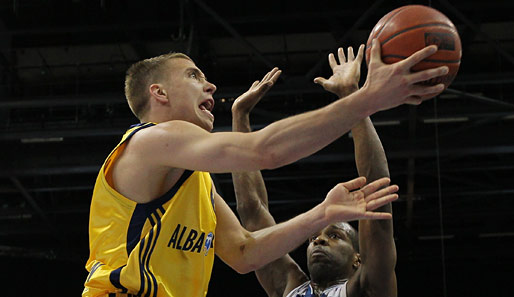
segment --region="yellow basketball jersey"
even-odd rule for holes
[[[130,295],[159,297],[163,296],[184,297],[206,296],[214,259],[214,237],[216,222],[211,178],[208,172],[186,171],[176,184],[163,196],[149,203],[139,204],[123,196],[112,187],[112,164],[120,156],[131,136],[139,130],[155,125],[151,123],[134,126],[126,132],[121,141],[105,161],[98,175],[93,194],[90,212],[89,235],[90,256],[85,267],[89,272],[82,296],[106,296],[110,293],[123,293]]]

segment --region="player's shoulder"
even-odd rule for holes
[[[308,280],[302,284],[293,289],[288,293],[284,296],[288,297],[305,296],[305,295],[309,289],[310,285],[310,281]]]
[[[347,297],[351,297],[360,296],[361,286],[361,267],[359,267],[347,281],[346,284],[346,293]]]
[[[185,121],[175,120],[171,121],[158,123],[141,130],[134,134],[126,145],[124,153],[134,159],[139,160],[136,162],[148,162],[148,165],[152,166],[152,164],[160,167],[166,164],[166,167],[176,167],[177,161],[183,158],[184,154],[188,154],[195,142],[203,139],[208,132],[193,124]]]
[[[150,142],[152,143],[157,142],[168,141],[173,138],[169,136],[180,135],[184,131],[190,130],[194,125],[188,122],[179,120],[174,120],[165,122],[157,123],[151,123],[133,135],[131,139],[131,142],[144,147]]]
[[[160,137],[167,136],[179,136],[183,134],[190,134],[196,132],[207,132],[191,122],[180,120],[165,121],[167,122],[156,123],[147,129],[144,129],[140,135],[139,133],[139,138],[152,138],[163,139]]]

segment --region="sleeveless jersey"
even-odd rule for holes
[[[90,272],[85,282],[84,297],[97,296],[146,296],[201,297],[206,296],[214,259],[214,235],[216,224],[211,178],[209,173],[186,170],[174,186],[163,196],[148,203],[139,204],[123,196],[113,188],[112,175],[112,166],[123,151],[131,136],[139,130],[155,125],[154,123],[135,125],[125,133],[121,141],[106,159],[98,175],[93,193],[90,212],[89,233],[90,255],[85,267]]]
[[[346,279],[343,283],[339,283],[329,287],[323,291],[319,297],[347,297],[346,291],[347,283]],[[313,297],[317,296],[313,293],[313,289],[309,281],[292,290],[286,297]]]

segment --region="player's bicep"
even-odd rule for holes
[[[389,296],[393,297],[397,296],[397,284],[395,271],[386,271],[382,270],[378,271],[373,271],[375,267],[369,266],[361,265],[348,282],[347,287],[347,297],[372,296]],[[376,257],[380,258],[380,254]]]
[[[140,155],[152,163],[169,167],[212,172],[221,172],[240,171],[265,167],[265,157],[259,151],[258,138],[251,136],[246,133],[223,132],[217,133],[210,133],[195,125],[184,121],[170,121],[147,129],[132,140],[140,149]]]
[[[216,255],[228,265],[237,271],[242,270],[243,260],[243,250],[244,244],[250,233],[242,227],[237,218],[225,201],[214,191],[214,197],[216,209],[216,217],[217,219],[216,232],[215,251]]]
[[[363,267],[360,278],[360,284],[361,290],[366,291],[366,296],[375,296],[380,295],[393,297],[397,296],[397,283],[395,271],[384,271],[380,274],[374,271],[370,271],[374,269],[372,267]]]

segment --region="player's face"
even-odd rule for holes
[[[168,61],[168,69],[165,87],[170,101],[170,108],[171,118],[175,120],[184,120],[195,124],[209,131],[213,129],[214,118],[212,111],[214,104],[213,95],[216,90],[216,86],[208,81],[202,71],[191,61],[187,59],[175,58]]]
[[[352,266],[356,252],[353,247],[349,234],[351,227],[347,224],[332,224],[312,236],[309,240],[309,244],[307,250],[307,264],[312,280],[319,281],[320,279],[329,281],[349,277],[349,274],[353,272]]]

